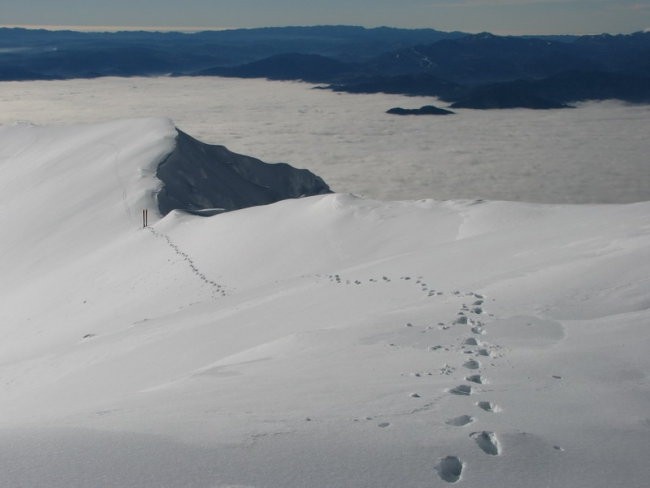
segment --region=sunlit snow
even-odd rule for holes
[[[382,113],[387,106],[424,101],[399,97],[338,95],[288,83],[261,85],[259,81],[165,79],[4,84],[0,145],[0,486],[37,488],[106,487],[286,488],[469,487],[642,487],[650,477],[647,455],[650,445],[650,335],[650,202],[609,205],[565,205],[563,201],[642,199],[648,181],[641,155],[648,147],[642,132],[649,110],[606,102],[563,112],[464,112],[441,120],[393,118]],[[343,193],[292,200],[201,218],[174,211],[163,218],[155,214],[155,166],[174,148],[174,123],[194,136],[267,160],[282,160],[313,170],[337,190],[408,198],[404,201],[374,200]],[[620,158],[620,179],[586,170],[609,162],[607,154]],[[479,200],[505,192],[513,199],[558,200],[551,204]],[[533,170],[546,157],[549,185],[536,173],[508,173]],[[174,118],[113,119],[161,112]],[[150,209],[149,228],[141,228],[141,210]],[[571,181],[572,171],[585,179]]]

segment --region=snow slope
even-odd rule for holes
[[[432,486],[571,487],[648,486],[650,437],[650,334],[650,203],[575,206],[475,201],[377,202],[340,194],[304,198],[202,218],[176,212],[153,219],[154,167],[173,147],[174,127],[168,120],[146,119],[67,128],[0,127],[0,386],[0,487],[428,487]],[[150,228],[140,229],[141,209],[150,208]]]

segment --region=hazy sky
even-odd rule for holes
[[[328,0],[64,0],[0,0],[0,24],[7,25],[139,26],[236,27],[331,24],[350,24],[367,26],[430,27],[441,30],[484,31],[515,34],[532,33],[627,33],[650,28],[650,0]]]

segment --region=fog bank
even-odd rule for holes
[[[427,97],[408,97],[397,95],[353,95],[313,89],[313,84],[213,78],[102,78],[93,80],[14,82],[0,84],[1,124],[25,121],[40,124],[69,124],[148,116],[170,117],[180,129],[207,143],[226,145],[230,150],[273,162],[286,162],[298,168],[307,168],[323,178],[336,192],[350,192],[373,198],[392,200],[430,198],[438,200],[472,198],[557,203],[623,203],[650,199],[650,167],[647,156],[650,152],[647,128],[650,124],[650,106],[630,106],[615,101],[586,103],[575,110],[459,110],[457,115],[446,117],[397,117],[383,112],[394,106],[413,108],[439,102]]]

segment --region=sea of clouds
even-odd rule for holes
[[[138,117],[170,117],[178,128],[205,142],[226,145],[229,149],[271,162],[285,162],[308,169],[323,177],[333,190],[380,199],[487,199],[558,203],[622,203],[650,200],[650,137],[650,105],[633,106],[614,101],[583,103],[575,109],[539,111],[529,110],[460,110],[453,116],[393,116],[384,112],[394,106],[412,108],[431,103],[445,105],[431,98],[381,94],[359,95],[336,93],[302,83],[215,78],[161,77],[157,78],[102,78],[90,80],[0,82],[0,124],[27,122],[43,125],[66,125]]]

